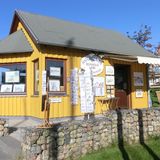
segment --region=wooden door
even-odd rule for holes
[[[115,65],[115,96],[118,97],[119,97],[118,106],[120,108],[129,108],[130,106],[130,92],[131,88],[130,90],[131,85],[130,74],[130,66],[128,65]]]

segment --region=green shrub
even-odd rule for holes
[[[160,103],[159,105],[158,99],[156,93],[156,91],[160,91],[160,88],[152,88],[154,89],[150,89],[150,94],[153,108],[154,107],[159,107]]]

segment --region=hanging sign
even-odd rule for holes
[[[81,69],[87,70],[85,69],[90,69],[92,73],[92,75],[96,75],[100,74],[103,70],[104,66],[103,67],[103,63],[101,59],[101,58],[93,54],[91,54],[87,55],[88,56],[82,58],[81,61]]]
[[[81,108],[81,112],[84,113],[90,113],[94,112],[94,94],[93,92],[92,77],[90,73],[92,72],[89,70],[84,71],[86,72],[80,72],[79,76],[80,88],[80,96]]]
[[[42,71],[42,95],[46,95],[46,77],[47,73],[44,69],[44,71]]]
[[[78,68],[75,68],[71,70],[70,85],[71,83],[71,102],[73,105],[77,105],[78,103],[78,87],[79,89],[78,84]]]

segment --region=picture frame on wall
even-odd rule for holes
[[[5,83],[19,83],[20,79],[20,75],[19,71],[6,71],[5,74]]]
[[[143,72],[134,72],[134,76],[133,74],[134,80],[134,86],[143,86],[144,85],[143,82],[144,84],[143,80],[144,82],[143,76]]]
[[[113,76],[106,76],[106,85],[115,85],[115,77]]]
[[[12,84],[4,84],[2,85],[1,86],[1,92],[4,93],[8,93],[12,92]]]
[[[114,67],[112,66],[106,66],[106,75],[114,75]]]
[[[60,80],[49,80],[49,91],[60,91]]]
[[[21,92],[25,92],[25,84],[14,84],[13,88],[13,92],[17,93]]]

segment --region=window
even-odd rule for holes
[[[47,75],[49,82],[48,81],[49,87],[49,92],[56,93],[65,92],[66,90],[66,85],[65,80],[66,82],[65,67],[65,60],[49,59],[46,60],[46,65]]]
[[[35,60],[34,63],[34,95],[38,95],[39,93],[39,60]]]
[[[6,64],[0,65],[0,94],[24,94],[26,91],[26,64],[24,63],[14,63],[10,64]]]

